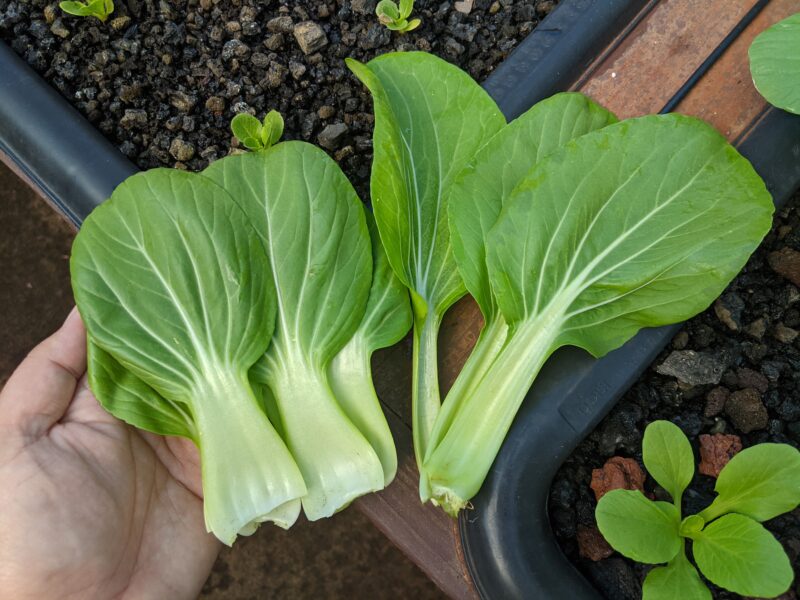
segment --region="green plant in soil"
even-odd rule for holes
[[[406,33],[415,29],[419,26],[421,22],[419,18],[408,19],[413,10],[414,0],[399,0],[399,4],[391,0],[380,0],[376,7],[376,14],[381,24],[385,25],[388,29],[402,33]]]
[[[800,115],[800,12],[775,24],[757,36],[749,48],[750,69],[756,88],[768,102],[779,108]]]
[[[760,523],[796,508],[800,502],[800,451],[786,444],[760,444],[741,451],[721,470],[715,486],[716,496],[712,503],[698,514],[682,517],[681,497],[694,476],[694,456],[688,440],[678,427],[668,421],[655,421],[646,428],[642,447],[644,464],[650,474],[672,497],[672,503],[650,500],[639,491],[613,490],[601,497],[596,510],[597,524],[602,534],[613,548],[630,559],[649,564],[667,564],[650,570],[643,584],[643,600],[711,599],[711,594],[686,554],[687,542],[691,544],[694,561],[702,574],[711,582],[725,589],[748,597],[771,598],[781,595],[789,589],[794,577],[789,559],[778,541]]]
[[[268,149],[277,143],[283,134],[284,122],[281,114],[276,111],[272,110],[267,113],[262,121],[247,113],[239,113],[231,120],[231,130],[238,140],[247,148],[255,151]]]
[[[768,191],[749,163],[712,127],[696,119],[678,115],[650,116],[616,123],[614,116],[579,95],[559,95],[536,106],[509,125],[481,87],[456,67],[424,53],[398,53],[381,56],[364,65],[350,59],[347,64],[373,94],[376,115],[371,190],[377,224],[391,267],[411,292],[414,321],[412,408],[415,453],[420,473],[420,495],[455,515],[479,490],[519,407],[545,360],[560,346],[574,345],[598,357],[622,345],[642,328],[683,321],[706,308],[727,286],[770,228],[773,205]],[[439,392],[437,346],[438,329],[445,311],[469,289],[486,318],[479,340],[443,403]]]
[[[65,12],[71,15],[85,17],[94,17],[105,23],[107,19],[114,11],[114,5],[113,0],[89,0],[83,1],[79,0],[75,1],[69,0],[60,2],[59,7]]]

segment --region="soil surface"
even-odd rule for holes
[[[645,425],[660,418],[677,424],[691,440],[698,464],[700,434],[732,434],[738,436],[744,449],[764,441],[800,445],[800,242],[800,194],[796,195],[786,209],[777,212],[772,230],[741,273],[712,307],[685,324],[669,345],[599,426],[580,444],[557,474],[550,495],[551,523],[563,550],[609,599],[634,600],[641,598],[641,583],[649,568],[614,554],[597,562],[579,556],[578,537],[583,537],[599,556],[603,554],[595,534],[595,497],[590,487],[593,469],[601,468],[610,456],[633,457],[642,467],[641,442]],[[800,508],[764,524],[782,544],[797,572],[800,556]],[[715,478],[697,473],[683,500],[683,516],[699,512],[712,501]],[[657,499],[670,500],[669,495],[648,476],[643,489]],[[711,586],[715,598],[726,599],[740,597]],[[797,582],[793,593],[782,598],[796,598]]]
[[[405,35],[394,33],[378,23],[374,13],[376,0],[190,0],[178,3],[165,0],[116,0],[116,9],[105,25],[92,18],[69,17],[48,0],[0,0],[0,39],[6,41],[142,169],[163,166],[200,170],[217,158],[227,155],[233,144],[228,123],[237,112],[250,112],[261,117],[270,109],[281,111],[286,121],[285,139],[300,139],[319,144],[335,157],[365,200],[371,159],[372,105],[367,92],[344,65],[347,56],[364,61],[393,50],[422,50],[432,52],[468,71],[477,81],[482,81],[558,2],[554,0],[466,0],[460,1],[416,0],[414,14],[423,21],[419,28]]]

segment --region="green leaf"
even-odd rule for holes
[[[263,127],[260,121],[255,117],[247,113],[240,113],[235,115],[231,122],[231,129],[234,134],[245,147],[252,150],[258,150],[266,147],[262,138],[262,131]]]
[[[404,30],[404,32],[409,32],[417,28],[421,24],[421,20],[419,18],[415,18],[408,21],[406,26]]]
[[[374,154],[371,178],[371,193],[375,217],[390,264],[400,280],[411,290],[415,321],[412,397],[412,413],[415,452],[419,466],[423,461],[429,436],[440,407],[436,361],[436,342],[442,314],[466,292],[452,255],[447,220],[447,199],[457,174],[483,144],[504,126],[505,120],[496,105],[481,87],[464,72],[440,59],[423,52],[384,54],[365,65],[353,60],[347,60],[348,66],[372,93],[375,107]]]
[[[366,211],[367,223],[372,243],[373,270],[371,286],[366,310],[358,329],[348,343],[334,358],[329,368],[330,383],[338,402],[351,420],[368,440],[380,459],[384,474],[384,481],[387,486],[395,476],[397,465],[396,449],[373,385],[370,363],[371,354],[377,349],[387,347],[401,340],[408,332],[412,324],[412,316],[408,292],[392,271],[380,241],[378,231],[371,214]]]
[[[700,514],[707,522],[723,514],[730,512],[740,513],[762,522],[794,509],[800,504],[800,451],[787,444],[764,443],[745,449],[734,456],[722,470],[716,482],[715,489],[718,495],[710,506],[703,510]]]
[[[399,5],[399,14],[401,19],[407,19],[410,15],[413,9],[414,4],[414,0],[400,0]]]
[[[779,22],[758,35],[749,48],[750,69],[755,86],[768,102],[782,109],[800,115],[800,12]]]
[[[615,116],[579,93],[561,93],[542,101],[511,122],[485,144],[457,175],[447,203],[453,253],[460,273],[469,292],[475,299],[487,321],[495,315],[496,307],[489,280],[485,241],[489,231],[493,227],[512,191],[524,178],[535,164],[571,140],[615,122]]]
[[[130,424],[141,429],[161,435],[186,437],[199,445],[199,437],[190,414],[190,408],[185,404],[167,400],[138,377],[124,367],[108,353],[103,350],[89,337],[87,341],[87,368],[90,388],[101,405],[110,413]]]
[[[381,22],[386,25],[394,22],[400,19],[400,12],[397,4],[392,0],[381,0],[376,7],[376,14]]]
[[[698,515],[689,515],[682,520],[679,529],[679,533],[682,537],[689,538],[694,538],[696,534],[700,532],[705,525],[705,520]]]
[[[694,472],[694,457],[690,443],[679,427],[668,421],[653,421],[645,430],[642,444],[643,458],[646,469],[661,486],[670,493],[676,506],[680,507],[682,494],[693,478]]]
[[[66,13],[76,16],[92,16],[93,14],[92,10],[86,3],[78,1],[63,1],[59,3],[59,7]]]
[[[680,513],[674,505],[664,502],[655,502],[648,499],[639,491],[621,490],[612,490],[604,495],[598,503],[595,513],[599,530],[612,547],[625,556],[639,562],[654,564],[668,562],[680,551],[683,542],[678,535],[678,527],[680,523]]]
[[[711,593],[701,579],[693,565],[687,559],[682,549],[669,563],[666,567],[656,567],[648,573],[643,584],[643,595],[642,600],[712,600]]]
[[[702,573],[714,584],[741,595],[762,598],[772,598],[784,593],[789,589],[794,577],[790,562],[780,543],[760,524],[747,516],[736,514],[728,514],[711,523],[693,540],[693,552],[695,560]]]
[[[275,332],[266,355],[265,382],[273,392],[286,441],[299,466],[309,492],[302,500],[306,516],[311,520],[329,516],[362,494],[383,488],[384,474],[377,454],[337,402],[329,385],[327,369],[332,359],[353,336],[364,314],[372,278],[370,240],[360,199],[336,163],[321,150],[303,142],[284,142],[264,151],[228,157],[212,164],[202,173],[233,194],[262,240],[270,260],[277,294],[278,311]]]
[[[269,345],[275,314],[275,295],[269,275],[269,263],[258,238],[245,215],[223,189],[197,174],[158,169],[132,176],[122,183],[107,201],[90,214],[74,242],[70,266],[75,299],[93,344],[89,380],[100,384],[98,395],[107,407],[123,419],[131,419],[136,395],[141,397],[140,411],[150,414],[149,424],[160,433],[176,433],[175,424],[164,420],[165,405],[152,406],[153,398],[141,385],[131,383],[133,391],[118,387],[133,381],[119,369],[123,367],[176,407],[185,405],[186,428],[198,442],[201,457],[206,527],[224,542],[231,545],[237,534],[252,533],[259,522],[270,519],[285,527],[296,519],[305,487],[293,458],[262,412],[244,374]]]
[[[487,260],[492,289],[510,333],[492,366],[462,405],[450,428],[424,466],[444,496],[466,501],[477,493],[521,403],[543,363],[557,347],[575,345],[599,357],[623,344],[641,329],[686,320],[707,307],[723,291],[770,228],[773,205],[768,191],[749,163],[711,127],[696,119],[679,115],[641,117],[611,125],[579,137],[536,164],[512,194],[487,239]]]
[[[280,113],[271,109],[264,118],[261,134],[264,147],[268,147],[272,146],[278,142],[283,134],[284,128],[284,121]]]

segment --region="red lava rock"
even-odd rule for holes
[[[606,492],[617,489],[638,490],[643,491],[645,476],[640,466],[634,459],[615,456],[606,461],[603,467],[592,471],[592,478],[590,486],[594,492],[598,502]]]
[[[596,527],[588,527],[580,524],[577,529],[577,533],[576,537],[580,556],[595,562],[607,558],[612,555],[614,551]]]
[[[722,434],[718,433],[713,435],[704,434],[699,436],[701,461],[699,465],[699,473],[717,478],[722,469],[729,461],[734,456],[742,449],[741,439],[738,436],[730,434]]]
[[[790,248],[783,248],[779,251],[773,252],[768,256],[768,262],[773,271],[784,277],[797,286],[800,286],[800,253]]]
[[[725,404],[725,412],[730,418],[735,428],[744,433],[749,433],[753,431],[766,428],[768,424],[768,412],[761,399],[761,396],[758,391],[752,388],[748,388],[733,393]]]
[[[704,410],[704,416],[708,418],[715,416],[721,413],[730,395],[729,389],[719,386],[709,391],[706,397],[706,404]]]
[[[737,371],[738,385],[742,388],[751,388],[756,389],[759,393],[763,394],[767,392],[769,387],[769,381],[764,375],[757,371],[747,368],[739,368]]]

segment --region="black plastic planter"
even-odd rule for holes
[[[573,598],[579,600],[599,597],[597,593],[560,552],[550,529],[546,503],[552,477],[573,448],[588,434],[667,343],[678,326],[643,331],[622,348],[597,361],[577,349],[560,350],[545,366],[523,405],[472,510],[462,513],[460,528],[467,564],[478,591],[483,598]],[[10,158],[62,213],[77,225],[125,178],[137,169],[127,160],[47,83],[32,72],[10,49],[0,42],[0,151]],[[567,87],[611,40],[655,2],[647,0],[564,0],[488,79],[484,85],[510,120],[539,100]],[[769,109],[740,149],[765,179],[777,203],[786,199],[800,183],[800,118]]]

